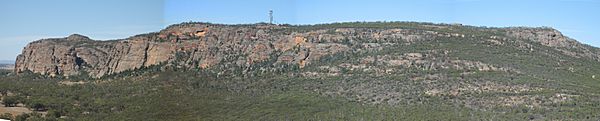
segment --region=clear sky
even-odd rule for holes
[[[82,34],[90,37],[93,39],[111,39],[124,38],[132,35],[161,30],[164,26],[164,1],[160,0],[0,0],[0,60],[15,60],[27,43],[43,38],[56,37],[64,37],[74,33]]]
[[[546,26],[556,28],[568,36],[590,45],[600,47],[600,0],[410,0],[275,0],[51,0],[2,0],[0,4],[0,60],[14,60],[15,57],[27,43],[42,38],[67,36],[73,33],[77,33],[89,36],[93,39],[102,39],[100,40],[123,38],[137,34],[157,31],[171,24],[192,21],[232,24],[264,22],[268,21],[268,10],[274,10],[275,23],[304,24],[356,21],[412,21],[442,23],[462,23],[467,25],[500,27],[515,26],[528,26],[535,27]]]

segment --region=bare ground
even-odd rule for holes
[[[32,113],[32,111],[27,108],[23,107],[8,107],[0,106],[0,114],[10,113],[11,114],[14,116],[20,115],[24,113]]]

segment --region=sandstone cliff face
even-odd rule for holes
[[[297,65],[301,68],[325,55],[349,50],[349,45],[341,43],[352,41],[390,41],[398,41],[402,40],[413,41],[419,39],[404,33],[399,30],[338,29],[328,29],[304,32],[289,31],[287,27],[269,26],[236,26],[201,24],[183,24],[172,26],[159,32],[136,36],[121,40],[103,41],[95,41],[81,35],[74,35],[64,38],[45,39],[33,42],[24,48],[22,54],[17,57],[16,66],[16,72],[30,71],[51,76],[68,76],[79,75],[84,73],[96,78],[125,71],[161,64],[177,65],[182,68],[198,68],[202,69],[209,68],[218,64],[225,64],[245,67],[268,60],[276,59],[276,64],[288,64]]]
[[[513,37],[519,39],[526,40],[530,40],[545,46],[550,47],[567,55],[578,58],[588,58],[592,59],[596,61],[600,61],[600,50],[599,50],[588,45],[582,44],[573,39],[565,36],[557,30],[550,28],[508,28],[506,33],[508,37]]]
[[[448,37],[465,38],[465,34],[413,29],[385,28],[327,28],[299,29],[295,27],[267,25],[223,25],[199,23],[189,23],[173,25],[159,32],[139,35],[120,40],[102,41],[96,41],[84,36],[75,34],[65,38],[44,39],[33,42],[26,46],[16,60],[15,71],[19,73],[26,71],[52,76],[71,76],[83,74],[96,78],[129,70],[133,70],[155,65],[172,65],[179,68],[192,69],[207,69],[217,66],[228,68],[239,67],[249,67],[255,64],[266,62],[272,66],[281,65],[295,65],[302,68],[315,62],[324,56],[344,52],[370,51],[379,50],[383,47],[398,44],[410,44],[415,42],[433,40],[439,37]],[[581,45],[555,32],[523,30],[512,30],[506,34],[516,38],[533,40],[547,46],[558,47],[568,47],[572,45]],[[493,40],[499,44],[507,40]],[[594,57],[595,51],[585,56]],[[433,26],[439,28],[443,28],[446,26]]]
[[[80,35],[72,35],[66,38],[48,39],[41,40],[31,43],[25,47],[22,54],[17,57],[15,72],[31,71],[35,73],[39,73],[44,75],[57,76],[57,75],[68,76],[77,75],[86,73],[94,77],[99,77],[110,74],[157,64],[168,59],[169,46],[159,43],[154,43],[134,38],[130,40],[104,41],[95,41]],[[161,49],[166,51],[156,51]]]

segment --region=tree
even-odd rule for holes
[[[20,115],[19,115],[15,117],[15,121],[26,121],[28,117],[29,119],[30,115],[31,114],[22,114]]]
[[[49,110],[46,116],[56,118],[60,118],[58,117],[62,116],[61,111],[53,110]]]
[[[42,114],[37,112],[32,112],[34,113],[30,113],[26,116],[25,120],[26,118],[26,121],[42,121],[53,120],[50,118],[46,118],[42,117]]]
[[[35,111],[44,111],[46,110],[46,106],[47,106],[44,100],[40,99],[33,99],[29,100],[24,102],[22,102],[26,104],[28,108],[30,108]]]
[[[18,97],[14,96],[7,96],[3,98],[3,102],[6,108],[7,107],[12,107],[17,105],[15,104],[17,104],[19,100],[18,101]]]
[[[13,118],[12,114],[8,113],[3,113],[5,114],[0,115],[0,119],[6,119],[11,120]]]
[[[35,111],[42,111],[46,110],[46,106],[42,103],[39,101],[35,101],[31,103],[30,103],[29,107],[33,109]]]

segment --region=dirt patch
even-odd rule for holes
[[[10,113],[11,114],[14,116],[20,115],[26,113],[32,113],[32,111],[27,108],[23,107],[8,107],[0,106],[0,114]]]
[[[62,85],[70,86],[75,85],[81,85],[86,83],[87,82],[79,81],[75,82],[71,81],[60,81],[59,84]]]

